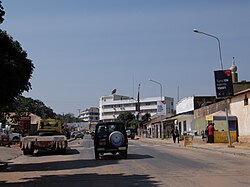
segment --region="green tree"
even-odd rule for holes
[[[39,100],[35,100],[31,98],[27,98],[22,96],[18,96],[14,101],[10,107],[7,109],[10,111],[12,111],[16,113],[16,114],[14,117],[14,121],[18,121],[23,114],[32,113],[37,115],[43,118],[55,118],[56,116],[56,115],[51,108],[46,106],[43,102]]]
[[[142,122],[145,123],[149,121],[150,121],[151,117],[150,113],[146,113],[146,114],[142,116]]]
[[[33,72],[34,67],[32,61],[27,58],[27,54],[22,48],[19,42],[13,40],[11,36],[10,36],[4,31],[0,30],[0,91],[1,89],[0,96],[0,108],[10,104],[19,95],[23,92],[31,90],[31,84],[29,81]]]
[[[75,117],[73,113],[68,113],[61,115],[62,114],[57,114],[56,117],[56,119],[60,119],[62,122],[63,123],[67,123],[80,122],[78,118]]]
[[[4,7],[3,9],[2,3],[0,0],[0,24],[3,23],[4,19],[3,17],[5,14]]]
[[[136,125],[136,121],[138,120],[136,120],[134,115],[130,112],[124,112],[122,113],[118,116],[116,120],[119,121],[123,122],[125,124],[126,128],[133,126],[134,126],[135,123]]]

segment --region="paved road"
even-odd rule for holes
[[[7,170],[0,172],[0,186],[61,186],[120,186],[170,186],[174,187],[213,186],[228,186],[246,187],[250,186],[250,158],[236,155],[214,152],[208,150],[192,149],[182,147],[178,145],[157,143],[148,141],[132,140],[129,143],[129,152],[128,159],[122,159],[118,156],[109,155],[105,155],[102,160],[94,161],[93,146],[93,141],[88,137],[82,140],[77,140],[70,143],[71,148],[66,155],[58,155],[51,153],[41,153],[36,156],[22,156],[14,159]]]

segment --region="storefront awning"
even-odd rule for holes
[[[206,115],[206,119],[207,121],[222,120],[226,120],[226,113],[223,111],[220,111],[213,113],[209,115]],[[229,115],[228,113],[228,120],[231,121],[236,121],[237,119],[237,117],[232,115]]]

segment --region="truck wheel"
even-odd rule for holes
[[[34,151],[34,149],[32,148],[28,150],[28,154],[31,155],[33,155]]]
[[[95,159],[98,160],[99,160],[100,156],[99,158],[99,154],[95,149]]]
[[[29,154],[29,150],[23,150],[23,155],[28,155]]]

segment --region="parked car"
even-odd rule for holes
[[[126,130],[127,136],[128,138],[135,139],[136,131],[137,130],[133,128],[129,128]]]
[[[101,122],[96,125],[95,133],[93,137],[94,141],[95,160],[96,159],[97,160],[101,157],[99,156],[105,153],[111,153],[114,155],[118,153],[125,158],[127,158],[128,146],[128,141],[124,123],[118,122]]]
[[[0,136],[4,135],[9,137],[9,139],[8,137],[9,141],[16,142],[20,141],[20,140],[22,137],[23,136],[19,133],[17,133],[10,131],[5,130],[7,129],[0,129]]]

